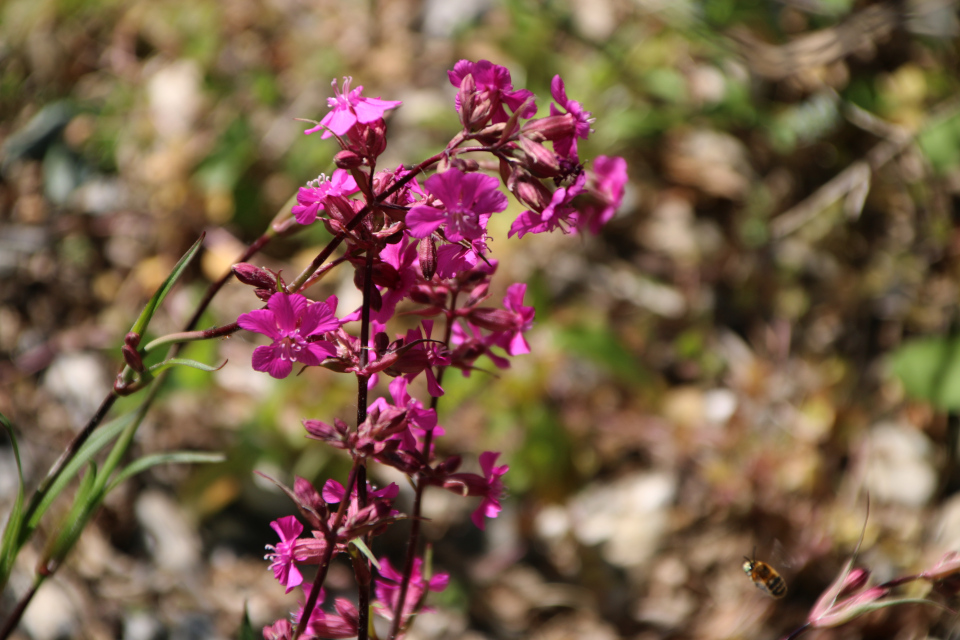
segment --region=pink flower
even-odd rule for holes
[[[577,160],[577,138],[586,140],[591,130],[590,125],[592,121],[590,112],[583,109],[581,103],[567,98],[564,84],[560,76],[556,74],[551,83],[551,95],[560,108],[551,103],[549,112],[554,116],[569,113],[573,115],[576,121],[574,135],[566,138],[554,140],[554,149],[559,155],[573,160]]]
[[[447,72],[451,84],[459,89],[464,78],[468,75],[472,75],[480,102],[488,102],[493,124],[507,122],[509,117],[503,107],[504,103],[513,111],[519,109],[534,94],[528,90],[513,90],[510,72],[504,67],[483,59],[477,62],[462,59],[455,64],[454,69]],[[533,117],[536,113],[536,105],[532,102],[519,115],[524,118]],[[458,113],[461,109],[460,97],[458,93],[456,104]]]
[[[335,614],[326,612],[318,604],[311,612],[305,630],[304,637],[311,637],[335,639],[351,638],[358,635],[358,611],[355,605],[345,598],[337,598],[334,602]],[[302,609],[297,615],[298,620],[302,615]],[[322,590],[318,602],[322,600],[323,594]]]
[[[510,468],[506,465],[497,467],[493,465],[499,456],[499,452],[488,451],[481,454],[479,460],[487,487],[482,502],[470,517],[473,522],[482,531],[485,527],[484,518],[495,518],[501,510],[500,500],[503,496],[504,492],[502,477]]]
[[[580,213],[571,204],[573,199],[582,192],[586,179],[585,173],[581,173],[573,184],[568,187],[560,187],[553,193],[550,203],[539,213],[529,210],[522,213],[511,226],[508,237],[515,235],[522,238],[526,233],[541,233],[561,229],[566,233],[570,227],[577,227]]]
[[[299,189],[297,197],[298,204],[292,207],[292,211],[298,223],[305,225],[315,221],[319,212],[324,209],[326,199],[331,196],[337,196],[346,197],[358,191],[358,187],[355,180],[349,172],[342,169],[336,169],[328,180],[323,174],[317,180]]]
[[[277,532],[281,540],[276,546],[268,545],[267,549],[271,551],[265,558],[272,560],[270,567],[273,571],[275,577],[286,589],[286,594],[302,583],[303,579],[301,574],[294,564],[296,560],[295,551],[297,538],[303,530],[302,524],[293,516],[286,516],[270,523],[271,527]]]
[[[445,172],[433,175],[424,182],[427,191],[442,204],[442,208],[426,205],[415,206],[407,213],[406,222],[412,236],[419,238],[427,237],[443,225],[446,239],[452,242],[481,239],[485,233],[487,221],[492,213],[503,211],[507,205],[507,197],[497,189],[499,182],[493,177],[476,173],[463,174],[459,169],[451,169]]]
[[[328,106],[333,109],[320,122],[316,127],[306,130],[305,135],[324,129],[321,139],[327,139],[334,134],[341,136],[345,134],[357,123],[370,124],[382,118],[386,110],[400,106],[403,102],[382,100],[378,98],[361,97],[362,85],[351,91],[349,86],[353,79],[345,76],[342,91],[338,89],[336,79],[332,83],[336,96],[328,99]]]
[[[513,313],[513,327],[508,331],[502,333],[496,344],[501,347],[511,356],[529,353],[529,346],[522,333],[528,331],[532,326],[536,308],[522,306],[527,284],[522,283],[515,283],[508,288],[507,293],[503,301],[504,307]]]
[[[336,349],[331,342],[308,339],[328,331],[336,330],[340,324],[328,302],[311,302],[302,295],[277,292],[270,297],[266,309],[258,309],[241,315],[237,321],[241,328],[266,335],[274,341],[270,346],[258,346],[253,353],[253,369],[266,372],[275,378],[284,378],[291,372],[293,361],[310,366],[317,366],[326,358],[336,355]]]
[[[468,247],[461,244],[443,244],[437,248],[437,260],[436,275],[442,278],[454,278],[460,273],[464,273],[478,266],[485,266],[482,256],[486,254],[487,248],[485,243],[481,238],[470,242]],[[491,259],[490,263],[497,263]]]
[[[390,283],[383,283],[381,290],[381,305],[379,311],[374,310],[371,315],[372,319],[385,323],[393,317],[397,304],[405,298],[418,281],[419,271],[416,265],[418,257],[417,244],[405,235],[403,239],[398,243],[386,245],[379,255],[383,265],[391,268],[381,270],[382,280],[389,274]]]
[[[285,619],[281,619],[276,621],[273,625],[266,626],[263,630],[263,634],[264,640],[288,640],[293,637],[294,629],[290,622]]]
[[[586,187],[587,192],[593,197],[593,201],[583,206],[583,214],[580,221],[580,228],[588,227],[592,233],[597,234],[601,227],[611,219],[621,204],[623,199],[625,185],[627,181],[627,164],[624,158],[616,157],[599,156],[594,160],[590,178]]]
[[[501,453],[488,450],[480,455],[479,460],[483,472],[482,476],[472,473],[454,473],[429,480],[434,484],[439,484],[449,491],[466,496],[478,496],[483,498],[480,504],[470,517],[473,522],[482,531],[485,527],[484,517],[495,518],[501,510],[500,500],[503,496],[504,492],[502,477],[510,468],[506,465],[496,467],[495,462]]]
[[[446,588],[449,582],[449,574],[439,573],[426,580],[422,570],[423,564],[422,558],[415,558],[413,567],[404,601],[401,620],[404,624],[414,612],[416,607],[427,591],[441,592]],[[403,578],[402,573],[394,569],[385,557],[380,562],[380,571],[381,577],[375,581],[375,589],[377,600],[374,605],[380,615],[389,620],[393,620],[399,600],[400,585]],[[430,611],[427,607],[421,611]]]

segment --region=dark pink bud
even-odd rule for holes
[[[236,263],[232,268],[235,275],[241,283],[263,289],[276,291],[276,278],[266,271],[248,263]]]
[[[520,145],[525,155],[522,161],[523,166],[534,175],[541,178],[552,177],[558,174],[560,169],[560,163],[557,154],[547,148],[542,144],[526,138],[521,138]]]
[[[418,259],[421,272],[425,280],[431,280],[436,271],[437,265],[437,249],[435,241],[432,234],[421,239],[418,245]]]
[[[304,420],[303,424],[308,434],[309,438],[326,442],[336,448],[345,449],[349,448],[349,442],[351,438],[350,428],[346,423],[338,418],[335,418],[333,426],[318,420]]]
[[[522,125],[521,130],[523,137],[538,141],[549,140],[556,140],[562,138],[572,138],[576,132],[576,120],[572,114],[564,114],[545,117],[528,121]]]
[[[475,109],[476,86],[472,74],[467,74],[461,82],[458,93],[458,97],[460,106],[460,119],[465,129],[470,129]]]
[[[387,349],[389,345],[389,336],[384,332],[379,332],[374,336],[375,351],[379,354],[383,354]]]
[[[481,168],[477,161],[470,158],[454,157],[455,158],[450,158],[449,167],[455,168],[464,173],[476,172]]]
[[[470,311],[468,315],[469,321],[480,327],[493,331],[507,331],[517,327],[516,315],[508,310],[485,307],[480,307]]]
[[[519,178],[515,182],[511,190],[519,200],[537,212],[541,212],[550,204],[552,197],[552,193],[538,181],[527,178]]]
[[[437,466],[436,469],[438,475],[447,475],[455,472],[460,466],[462,462],[462,457],[458,455],[454,455],[449,457]]]
[[[124,343],[132,348],[137,348],[141,340],[141,335],[135,332],[130,332],[126,334],[124,339]]]
[[[127,365],[132,369],[138,373],[142,373],[146,370],[139,353],[136,349],[132,348],[128,344],[124,344],[121,348],[122,355]]]
[[[348,170],[355,169],[364,165],[364,158],[352,150],[342,150],[334,156],[334,162],[338,168]]]

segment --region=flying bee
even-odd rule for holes
[[[742,567],[747,576],[754,582],[755,586],[768,595],[778,599],[783,597],[787,591],[787,586],[785,581],[778,572],[768,564],[764,562],[744,556],[745,560]]]

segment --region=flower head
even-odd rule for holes
[[[350,86],[352,78],[345,76],[342,91],[338,89],[336,79],[332,83],[336,96],[328,99],[328,105],[332,109],[320,122],[317,126],[307,130],[304,134],[310,134],[322,129],[324,130],[321,138],[326,139],[335,134],[341,136],[345,134],[357,123],[370,124],[382,118],[385,111],[400,106],[403,102],[361,97],[363,87],[359,86],[351,91]]]
[[[553,104],[549,105],[551,115],[562,115],[566,113],[573,115],[576,122],[573,135],[554,141],[554,148],[561,157],[577,160],[577,147],[576,138],[587,139],[591,129],[590,125],[592,121],[590,112],[585,110],[579,102],[567,98],[564,83],[560,76],[556,74],[551,83],[551,95],[559,107]]]
[[[582,192],[586,179],[585,174],[581,173],[573,184],[568,187],[560,187],[554,192],[548,205],[539,213],[529,210],[522,213],[511,226],[508,237],[512,237],[515,233],[519,238],[528,233],[541,233],[561,229],[565,232],[578,226],[580,214],[576,208],[571,204],[574,198]]]
[[[442,226],[447,239],[453,242],[478,240],[484,236],[488,219],[492,213],[503,211],[507,205],[506,196],[498,190],[499,182],[493,177],[477,173],[464,173],[457,169],[450,169],[445,172],[433,175],[424,182],[425,188],[443,207],[422,205],[411,208],[405,219],[412,236],[419,238],[428,236]]]
[[[486,527],[484,518],[495,518],[501,510],[500,500],[503,496],[504,492],[502,477],[509,469],[508,465],[494,466],[496,461],[499,456],[499,452],[488,451],[481,454],[479,460],[486,485],[486,490],[481,503],[471,516],[473,523],[482,530]]]
[[[336,169],[329,179],[323,174],[317,180],[299,189],[297,196],[297,205],[292,206],[292,211],[298,223],[305,225],[315,221],[319,212],[324,209],[326,198],[333,196],[347,197],[358,191],[358,186],[355,180],[349,172],[342,169]]]
[[[302,295],[277,292],[270,297],[266,309],[258,309],[241,315],[237,321],[241,328],[266,335],[274,341],[270,346],[258,346],[253,352],[253,366],[255,370],[267,372],[274,378],[284,378],[291,372],[293,361],[310,366],[319,365],[325,358],[336,355],[336,349],[332,343],[321,340],[309,340],[309,338],[337,329],[340,324],[328,302],[311,302]]]
[[[601,227],[611,219],[622,202],[627,178],[627,162],[621,157],[598,156],[593,163],[591,175],[586,187],[587,192],[592,196],[593,201],[583,206],[580,227],[587,227],[594,234],[598,233]]]
[[[301,574],[295,565],[295,551],[297,538],[303,530],[302,524],[293,516],[286,516],[270,523],[270,525],[280,537],[280,543],[274,546],[268,545],[267,549],[272,552],[265,558],[271,560],[270,567],[273,571],[275,577],[286,589],[287,594],[302,583],[303,579]]]
[[[514,112],[521,108],[533,94],[530,90],[514,90],[509,71],[504,67],[485,60],[474,62],[467,60],[459,60],[453,69],[447,72],[451,84],[459,89],[466,75],[472,76],[477,96],[475,101],[488,116],[494,124],[507,122],[509,118],[503,106],[505,104]],[[536,105],[532,101],[519,115],[524,118],[529,118],[536,114]],[[462,109],[461,99],[458,93],[456,104],[458,112]]]
[[[401,619],[404,624],[415,611],[417,606],[427,591],[439,592],[444,590],[449,582],[449,574],[443,573],[436,574],[428,580],[423,573],[423,559],[418,557],[414,561],[407,592],[404,601]],[[396,609],[399,602],[400,584],[403,579],[402,573],[393,568],[388,559],[380,559],[380,578],[375,581],[375,589],[377,601],[373,605],[380,615],[389,620],[393,620]]]

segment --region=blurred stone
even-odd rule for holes
[[[668,507],[673,501],[677,487],[676,476],[667,472],[632,473],[609,484],[591,486],[574,498],[569,507],[574,534],[581,543],[587,545],[601,545],[601,553],[607,562],[620,567],[631,567],[643,564],[656,553],[660,541],[667,529]]]
[[[619,25],[611,0],[581,0],[570,5],[574,17],[573,22],[578,30],[586,37],[599,42],[605,41]]]
[[[664,147],[664,165],[669,178],[679,184],[695,187],[712,196],[740,200],[745,197],[755,176],[750,166],[747,149],[741,141],[729,134],[706,129],[683,131],[672,135]]]
[[[939,542],[938,547],[945,551],[949,551],[960,550],[960,493],[948,499],[941,508],[939,519],[935,531],[935,538]]]
[[[712,389],[703,393],[703,407],[704,419],[708,422],[714,424],[724,424],[731,418],[737,409],[738,404],[737,395],[728,389]]]
[[[74,626],[77,615],[76,607],[63,587],[55,581],[49,580],[42,585],[34,596],[30,605],[24,613],[21,624],[33,640],[57,640],[64,638],[76,637]]]
[[[696,263],[699,256],[697,239],[694,230],[694,211],[693,204],[677,190],[665,192],[654,208],[649,218],[639,231],[638,238],[644,245],[655,251],[662,251],[674,259],[686,263]]]
[[[492,5],[491,0],[462,0],[458,2],[450,2],[446,0],[427,0],[424,5],[422,26],[424,33],[431,37],[445,39],[450,38],[461,28],[475,19]]]
[[[191,60],[179,60],[157,69],[147,84],[151,118],[158,137],[167,139],[186,137],[192,129],[202,107],[201,83],[203,74],[197,63]]]
[[[63,403],[76,427],[83,426],[95,411],[111,388],[98,357],[89,353],[64,353],[57,356],[49,367],[44,377],[43,384],[46,389]]]
[[[163,626],[157,618],[144,610],[127,615],[123,624],[123,640],[159,640],[165,636]]]
[[[689,74],[688,78],[691,96],[697,103],[710,105],[721,102],[726,94],[726,79],[722,72],[712,65],[702,64],[695,67]]]
[[[899,503],[907,506],[918,507],[925,505],[932,496],[936,488],[936,475],[932,463],[932,445],[924,434],[909,427],[891,422],[883,422],[873,426],[866,439],[863,454],[866,458],[864,474],[864,486],[871,496],[879,500]]]
[[[135,512],[137,519],[146,531],[150,550],[157,564],[161,568],[174,573],[186,572],[199,567],[201,545],[195,526],[189,522],[177,504],[166,495],[158,491],[147,491],[136,501]]]
[[[70,204],[86,213],[96,214],[100,215],[117,211],[125,208],[129,203],[129,192],[124,182],[115,178],[95,177],[82,183],[73,191],[70,197]]]

